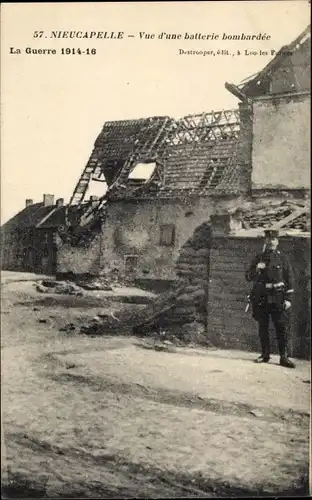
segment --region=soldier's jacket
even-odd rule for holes
[[[266,251],[255,256],[246,272],[246,277],[247,281],[252,281],[254,284],[251,296],[251,302],[256,305],[266,301],[280,305],[286,300],[291,300],[294,289],[293,271],[288,259],[281,251],[277,250],[275,251]],[[266,266],[263,270],[256,270],[258,262],[264,262]]]

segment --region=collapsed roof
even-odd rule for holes
[[[310,208],[308,204],[303,202],[302,204],[291,201],[285,201],[283,202],[277,202],[263,205],[247,212],[243,214],[243,225],[244,229],[265,229],[273,227],[282,233],[295,232],[310,232]]]
[[[109,188],[118,177],[125,165],[125,163],[135,156],[137,162],[143,161],[152,161],[155,157],[163,154],[165,144],[164,139],[173,120],[168,117],[152,117],[136,120],[130,120],[110,121],[105,123],[102,130],[96,140],[94,146],[92,153],[86,166],[76,186],[70,201],[70,205],[80,204],[84,199],[90,180],[105,182]]]
[[[235,193],[245,190],[245,183],[241,176],[237,158],[240,128],[238,110],[227,110],[186,116],[177,120],[167,117],[157,117],[135,120],[126,120],[106,123],[96,141],[95,146],[83,175],[81,189],[78,183],[71,201],[72,205],[84,190],[86,170],[90,170],[90,176],[93,180],[103,175],[109,188],[104,199],[127,199],[151,197],[178,197],[182,195],[207,195],[215,193]]]

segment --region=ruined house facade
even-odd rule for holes
[[[110,269],[118,269],[121,275],[125,274],[137,280],[176,280],[174,265],[179,255],[179,250],[200,224],[208,221],[211,215],[221,210],[233,209],[248,194],[249,181],[240,158],[241,151],[239,115],[236,109],[187,117],[177,121],[164,116],[132,121],[124,121],[105,124],[102,132],[96,142],[90,161],[103,162],[102,167],[109,187],[106,197],[105,212],[101,235],[94,239],[84,251],[65,245],[59,259],[59,271],[80,273],[97,272],[104,267],[108,274]]]

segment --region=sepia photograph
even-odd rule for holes
[[[64,498],[172,498],[309,497],[311,493],[311,422],[310,109],[311,58],[310,1],[304,0],[207,1],[2,3],[1,12],[1,495],[3,499]]]

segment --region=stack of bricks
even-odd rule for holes
[[[211,229],[209,223],[204,223],[195,231],[193,236],[181,249],[179,258],[176,265],[176,272],[180,282],[184,282],[186,286],[185,293],[178,299],[176,308],[172,311],[173,321],[178,320],[182,323],[186,323],[194,321],[201,323],[206,327],[207,315],[208,286],[209,284],[209,260],[211,237]]]

